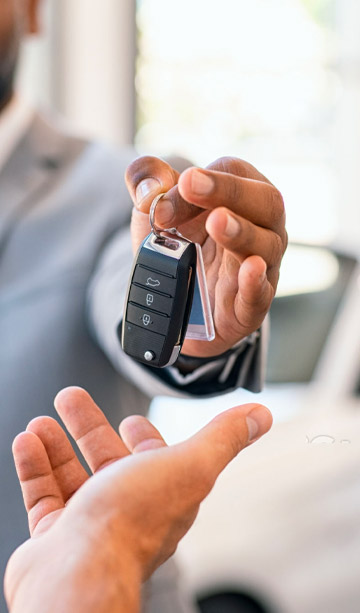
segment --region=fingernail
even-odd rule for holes
[[[210,193],[214,188],[214,182],[212,178],[200,171],[193,169],[191,175],[191,188],[194,193],[198,195],[206,195]]]
[[[152,194],[155,198],[155,194],[159,193],[160,182],[153,178],[148,178],[140,182],[136,189],[136,205],[139,209],[144,203]]]
[[[258,404],[247,416],[246,421],[248,429],[248,442],[251,442],[263,434],[268,430],[269,426],[269,417],[270,413],[268,409]]]
[[[240,230],[240,225],[238,221],[233,217],[231,215],[227,215],[227,221],[225,229],[225,235],[230,238],[234,238],[235,237],[239,234]]]
[[[168,227],[171,223],[174,216],[174,208],[173,204],[171,200],[166,198],[162,198],[159,202],[156,208],[156,222],[162,227]]]

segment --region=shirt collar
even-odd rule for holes
[[[34,116],[34,109],[23,99],[17,95],[14,95],[10,102],[6,106],[0,114],[0,173],[21,139],[25,134]]]

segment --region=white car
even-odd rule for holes
[[[152,409],[153,420],[171,442],[185,438],[200,427],[218,411],[243,402],[258,401],[269,406],[274,415],[274,427],[262,440],[243,452],[225,471],[201,509],[195,525],[179,546],[177,556],[184,573],[185,586],[200,603],[203,613],[267,612],[292,613],[359,613],[360,606],[360,267],[355,258],[329,250],[292,246],[289,251],[279,294],[272,308],[272,333],[267,384],[263,393],[255,395],[240,390],[219,399],[191,401],[156,400]]]

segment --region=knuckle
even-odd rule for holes
[[[275,295],[280,276],[280,267],[276,267],[274,266],[269,268],[268,275],[269,282],[273,288],[274,292],[273,296],[271,298],[270,303],[271,305],[272,300]]]
[[[231,172],[232,165],[231,160],[234,159],[227,156],[223,156],[218,158],[207,166],[206,168],[211,170],[215,170],[228,173]]]
[[[238,158],[229,156],[225,156],[218,158],[206,167],[209,169],[227,173],[232,174],[246,178],[251,177],[251,170],[253,167],[248,163]]]
[[[242,199],[244,190],[242,183],[237,178],[233,177],[229,177],[229,179],[226,184],[226,197],[227,201],[236,204]]]
[[[255,228],[252,223],[245,221],[247,220],[242,220],[241,224],[242,228],[241,233],[241,241],[245,250],[249,254],[253,252],[254,250],[256,235],[255,237],[256,232]]]
[[[285,224],[285,208],[284,201],[282,195],[278,189],[270,185],[268,205],[270,209],[271,218],[274,226],[278,227]]]
[[[274,263],[279,264],[280,264],[281,259],[283,254],[284,248],[283,242],[281,238],[278,234],[274,233],[272,239],[272,245],[270,259],[271,262],[274,266]]]

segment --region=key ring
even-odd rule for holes
[[[159,193],[153,200],[150,208],[149,219],[152,230],[156,237],[162,238],[161,233],[166,232],[173,234],[177,234],[176,228],[171,228],[167,229],[158,227],[155,222],[155,213],[156,207],[161,198],[167,194],[164,193]]]
[[[168,228],[161,228],[155,224],[155,215],[156,207],[161,198],[167,194],[165,193],[159,193],[153,200],[150,208],[149,219],[153,234],[160,239],[164,239],[164,237],[160,234],[165,233],[169,233],[175,235],[184,240],[188,242],[192,242],[184,236],[178,231],[176,227]]]

